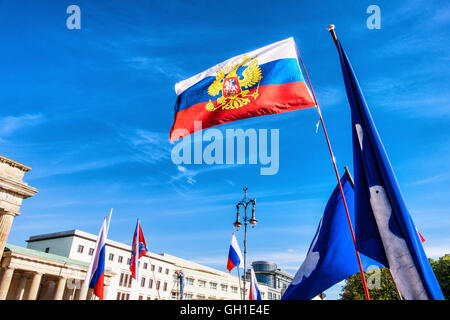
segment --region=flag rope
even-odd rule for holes
[[[344,193],[336,163],[329,138],[327,133],[321,111],[318,103],[313,89],[306,69],[298,49],[297,45],[295,43],[296,50],[307,79],[319,116],[328,146],[329,151],[338,183],[343,202],[345,209],[350,230],[354,246],[359,268],[365,294],[366,300],[371,300],[366,281],[360,257],[359,253],[356,247],[356,241],[348,209]]]

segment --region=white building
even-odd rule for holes
[[[238,277],[227,273],[164,253],[158,254],[149,252],[141,258],[137,281],[132,279],[129,267],[131,252],[131,246],[107,239],[106,254],[106,267],[113,275],[106,296],[107,300],[131,300],[140,299],[145,300],[168,299],[178,299],[180,290],[176,275],[182,269],[185,276],[184,299],[214,299],[237,300],[241,299],[241,291]],[[32,236],[27,240],[29,249],[53,254],[84,262],[89,263],[93,254],[97,236],[78,230],[68,231]],[[260,284],[259,286],[263,299],[267,299],[268,293],[268,286]],[[248,299],[249,282],[247,282],[245,295]]]

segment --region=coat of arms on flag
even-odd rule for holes
[[[263,77],[261,69],[256,58],[252,59],[247,67],[244,65],[251,59],[247,56],[243,56],[242,62],[233,64],[219,70],[215,79],[208,89],[208,94],[212,96],[218,96],[222,90],[222,95],[214,102],[209,101],[206,105],[206,110],[210,111],[214,111],[220,107],[224,110],[233,109],[237,109],[250,103],[250,97],[252,97],[255,101],[259,95],[258,91],[260,82]],[[242,75],[238,75],[238,70],[242,69]]]

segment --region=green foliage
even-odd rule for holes
[[[365,274],[369,289],[369,293],[372,300],[398,300],[399,298],[388,268],[384,268],[366,271]],[[360,274],[358,273],[353,275],[345,280],[345,284],[340,295],[342,300],[365,300],[365,295]]]
[[[372,300],[400,300],[394,284],[388,268],[383,268],[366,271],[365,274],[369,289],[369,293]],[[445,299],[449,299],[450,293],[450,254],[446,254],[438,260],[429,259],[430,264],[442,289]],[[342,300],[365,300],[365,296],[360,274],[358,273],[346,279],[345,284],[340,295]]]
[[[447,254],[437,260],[437,261],[429,259],[430,264],[434,272],[439,283],[444,296],[446,300],[450,300],[450,254]]]

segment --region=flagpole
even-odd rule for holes
[[[359,253],[356,247],[356,241],[346,201],[342,185],[340,180],[340,176],[337,167],[335,158],[332,149],[330,141],[328,136],[324,122],[319,105],[315,96],[308,74],[296,44],[296,50],[308,81],[309,86],[316,106],[325,136],[333,165],[342,198],[345,209],[350,230],[352,237],[359,268],[365,294],[366,300],[371,300],[366,281]]]
[[[403,300],[403,298],[394,280],[391,270],[388,267],[389,274],[391,278],[395,288],[398,296],[399,298],[399,300]]]
[[[244,300],[244,297],[242,293],[241,284],[241,279],[239,269],[240,268],[238,265],[237,269],[239,282],[239,291],[241,298],[241,300]],[[245,291],[244,294],[245,296]]]
[[[113,210],[113,208],[111,208],[110,211],[108,221],[106,232],[106,237],[107,237],[109,230],[111,218]]]

